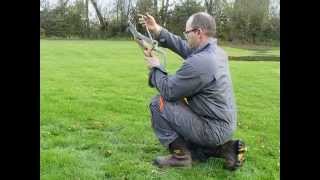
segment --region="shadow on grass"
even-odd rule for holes
[[[280,56],[270,55],[268,56],[229,56],[229,60],[238,61],[280,61]]]

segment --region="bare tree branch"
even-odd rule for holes
[[[95,0],[91,0],[91,4],[92,3],[95,10],[97,14],[100,24],[102,29],[105,30],[107,29],[107,25],[106,22],[105,22],[100,10],[98,8],[97,4]]]

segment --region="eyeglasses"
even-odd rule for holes
[[[196,28],[193,28],[193,29],[186,31],[183,32],[184,36],[187,37],[187,35],[191,32],[193,32],[200,29]]]

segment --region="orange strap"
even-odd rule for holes
[[[160,103],[159,104],[160,108],[160,112],[162,112],[164,107],[164,101],[162,96],[160,96]]]
[[[159,106],[160,110],[160,112],[162,112],[164,107],[164,102],[165,102],[162,96],[160,96],[159,103],[160,108]],[[187,105],[188,103],[187,98],[183,98],[184,101]]]

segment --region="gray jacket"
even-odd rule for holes
[[[152,68],[149,75],[149,86],[157,88],[163,98],[168,101],[176,101],[186,97],[190,109],[201,118],[215,125],[219,125],[235,131],[236,125],[236,107],[233,92],[232,82],[230,75],[227,55],[217,44],[217,39],[213,38],[210,38],[208,43],[196,49],[190,49],[188,46],[186,41],[162,28],[158,40],[160,46],[170,49],[185,59],[181,67],[177,71],[175,75],[168,75],[165,69],[161,66]]]

